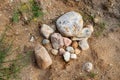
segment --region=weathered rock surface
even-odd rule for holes
[[[89,49],[89,45],[87,41],[87,39],[84,39],[79,41],[79,46],[82,50],[86,50]]]
[[[65,52],[63,55],[64,60],[67,62],[70,60],[70,53],[69,52]]]
[[[52,63],[52,60],[46,49],[41,45],[39,44],[38,43],[35,47],[35,57],[37,61],[38,66],[43,69],[45,69],[49,67]]]
[[[72,41],[68,38],[67,37],[63,37],[65,47],[66,46],[67,46],[71,45]]]
[[[88,71],[86,72],[90,72],[93,68],[93,64],[90,62],[86,62],[83,66],[83,70]]]
[[[52,45],[54,49],[58,49],[64,46],[63,37],[62,38],[61,34],[57,33],[53,33],[51,36],[51,39]]]
[[[41,28],[41,32],[45,38],[49,38],[49,37],[54,31],[51,27],[45,24],[43,24]]]
[[[77,59],[77,55],[75,54],[70,54],[72,60],[73,59]]]
[[[52,49],[51,52],[53,55],[57,55],[58,54],[58,50],[54,49]]]
[[[57,28],[61,34],[63,34],[65,36],[69,37],[73,36],[77,36],[83,27],[83,21],[82,16],[78,13],[74,11],[70,11],[72,12],[67,12],[67,13],[63,15],[59,18],[58,19],[56,22],[57,26]]]

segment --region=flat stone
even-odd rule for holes
[[[74,53],[74,48],[70,46],[69,45],[66,49],[68,52],[73,53]]]
[[[64,46],[63,37],[62,38],[61,34],[57,33],[53,33],[51,36],[51,42],[54,49],[58,49]]]
[[[62,55],[66,52],[65,49],[61,48],[59,50],[59,54]]]
[[[43,45],[38,44],[36,45],[35,46],[35,57],[37,61],[38,66],[43,69],[45,69],[49,67],[52,63],[52,60],[46,49],[42,46]]]
[[[69,62],[70,58],[70,53],[69,52],[65,52],[63,55],[64,60],[67,62]]]
[[[51,27],[45,24],[43,24],[41,28],[41,32],[45,38],[49,38],[50,36],[54,31]]]
[[[75,50],[75,54],[80,54],[81,50],[77,48]]]
[[[89,45],[86,39],[79,41],[79,46],[82,50],[86,50],[89,49]]]
[[[65,47],[66,46],[72,45],[71,44],[72,42],[69,38],[63,37]]]
[[[58,50],[54,49],[52,49],[51,52],[53,55],[57,55],[58,54]]]
[[[45,45],[50,43],[51,42],[47,39],[43,39],[42,44]]]
[[[83,66],[83,70],[88,71],[86,72],[90,72],[93,68],[93,64],[90,62],[86,62]]]
[[[56,22],[58,31],[65,36],[69,37],[73,36],[77,36],[83,27],[83,21],[82,16],[78,13],[74,11],[69,11],[71,12],[68,12],[63,15],[59,18],[58,18]]]
[[[70,54],[72,60],[73,59],[77,59],[77,55],[75,54]]]
[[[75,50],[78,46],[78,42],[77,41],[73,41],[72,46]]]

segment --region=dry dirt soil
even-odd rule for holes
[[[39,28],[41,23],[43,23],[47,24],[51,26],[55,26],[55,22],[58,17],[65,13],[69,11],[75,11],[80,12],[83,17],[84,21],[84,25],[88,24],[89,23],[93,24],[95,28],[95,31],[89,40],[90,49],[81,52],[78,56],[77,60],[73,60],[66,64],[61,56],[54,56],[50,54],[51,58],[52,56],[53,63],[49,69],[43,70],[39,69],[35,64],[34,59],[28,66],[23,69],[19,75],[21,79],[19,80],[120,80],[120,0],[79,0],[79,2],[72,0],[39,0],[40,4],[40,6],[43,10],[44,14],[42,21],[35,22],[33,21],[26,25],[23,24],[23,21],[19,21],[18,23],[11,24],[10,18],[11,18],[15,7],[19,4],[19,0],[15,0],[11,3],[10,0],[0,0],[0,33],[2,33],[5,28],[6,25],[10,25],[11,29],[7,32],[7,36],[8,40],[14,40],[13,44],[14,48],[20,47],[19,48],[18,52],[24,52],[27,46],[27,50],[31,49],[31,47],[34,47],[34,43],[37,42],[41,43],[41,42],[43,38],[39,33]],[[105,24],[105,28],[102,34],[96,37],[95,35],[97,31],[97,27],[99,27],[100,26],[95,25],[93,21],[89,16],[91,16],[92,15],[96,15],[100,17]],[[88,61],[93,63],[94,68],[92,72],[93,72],[97,75],[93,78],[89,78],[91,77],[87,76],[88,73],[82,71],[82,66],[85,62],[89,62]],[[35,38],[35,42],[31,42],[29,41],[32,34]],[[17,50],[16,53],[17,55]]]

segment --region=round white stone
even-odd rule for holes
[[[69,52],[65,52],[63,55],[64,60],[67,62],[70,60],[70,53]]]
[[[60,32],[62,34],[65,36],[71,37],[72,36],[77,36],[83,27],[83,21],[82,16],[78,13],[74,11],[70,11],[72,12],[67,12],[67,13],[63,15],[59,18],[58,19],[56,23],[57,24],[57,28]]]
[[[57,55],[58,54],[58,50],[54,49],[52,49],[51,52],[53,55]]]
[[[69,45],[66,49],[68,52],[73,53],[74,53],[74,48],[70,46]]]
[[[83,66],[83,70],[88,71],[86,72],[90,72],[93,68],[93,64],[90,62],[86,62]]]

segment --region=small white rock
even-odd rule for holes
[[[34,42],[35,39],[33,35],[32,37],[31,35],[30,42]]]
[[[79,47],[83,50],[85,50],[89,49],[89,45],[87,41],[87,39],[82,39],[84,40],[79,41]]]
[[[51,27],[45,24],[43,24],[41,28],[41,32],[45,38],[49,38],[49,37],[54,31]]]
[[[70,53],[69,52],[65,52],[63,55],[64,60],[67,62],[70,60]]]
[[[52,49],[51,52],[53,55],[57,55],[58,54],[58,50],[54,49]]]
[[[68,52],[73,53],[74,53],[74,48],[70,46],[69,45],[66,49]]]
[[[93,68],[93,64],[90,62],[86,62],[83,66],[83,70],[88,71],[86,72],[90,72]]]
[[[44,45],[49,43],[51,42],[47,39],[43,39],[42,44]]]
[[[77,59],[77,55],[75,54],[71,54],[71,59]]]

